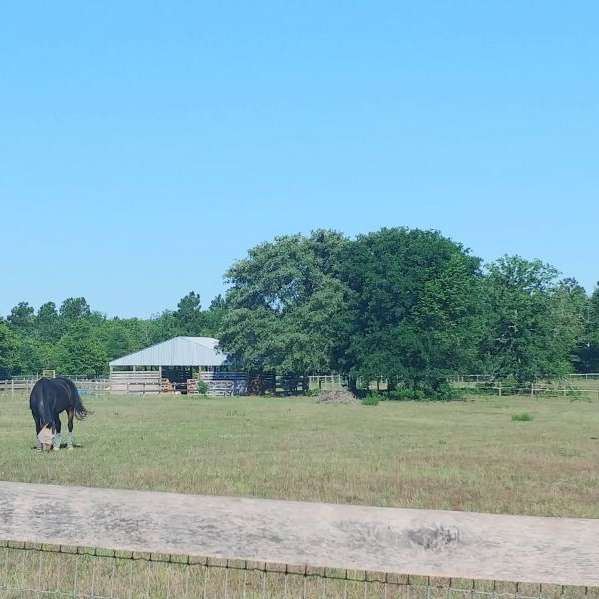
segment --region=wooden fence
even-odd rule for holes
[[[13,397],[21,395],[28,397],[33,387],[39,378],[18,378],[6,380],[0,380],[0,398],[5,397]],[[109,380],[104,378],[94,379],[85,379],[80,378],[73,379],[78,390],[81,395],[93,394],[94,395],[103,395],[108,393],[110,385]]]
[[[152,370],[150,371],[112,371],[110,375],[110,394],[127,394],[131,393],[140,394],[159,394],[162,390],[162,380],[160,370]]]

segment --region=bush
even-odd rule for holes
[[[315,389],[308,389],[305,393],[306,396],[311,397],[316,397],[320,395],[320,390],[317,388],[313,388]]]
[[[386,397],[391,400],[407,400],[424,401],[428,400],[437,401],[442,401],[459,399],[461,395],[459,391],[447,384],[444,384],[435,389],[431,388],[423,388],[401,387],[387,392]]]
[[[527,413],[522,413],[520,414],[516,414],[512,415],[512,421],[517,422],[525,422],[532,421],[534,417]]]
[[[383,399],[378,393],[370,393],[364,397],[361,401],[362,405],[370,406],[374,406],[378,405],[379,401]]]
[[[209,388],[208,384],[204,381],[202,380],[198,380],[197,387],[197,393],[200,395],[206,396],[208,392]]]
[[[416,389],[401,387],[387,392],[388,399],[400,401],[405,400],[423,400],[427,399],[426,395],[422,389]]]

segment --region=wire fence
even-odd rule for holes
[[[267,562],[103,550],[93,548],[0,541],[0,596],[4,599],[54,597],[80,599],[354,599],[599,599],[599,587],[570,586],[408,575],[379,572],[286,565]]]

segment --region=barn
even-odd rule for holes
[[[110,361],[110,383],[111,393],[119,394],[130,393],[197,393],[197,380],[203,380],[208,384],[209,394],[216,395],[231,395],[244,393],[247,387],[247,380],[243,373],[236,372],[229,357],[219,349],[217,339],[205,337],[178,336],[114,360]]]

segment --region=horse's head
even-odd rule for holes
[[[38,439],[40,446],[43,451],[48,451],[52,450],[53,446],[53,442],[54,436],[53,432],[48,427],[44,427],[38,434]]]

